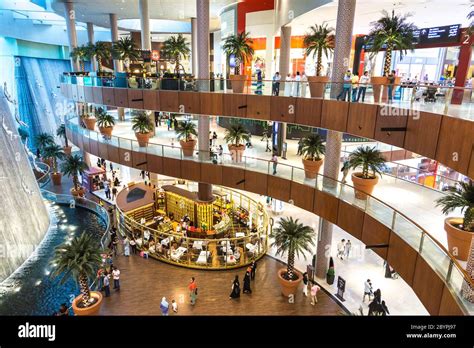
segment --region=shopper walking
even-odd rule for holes
[[[197,295],[198,291],[197,284],[194,277],[193,278],[192,276],[191,281],[188,286],[189,292],[190,293],[191,305],[195,305],[197,299]]]
[[[114,186],[112,189],[112,200],[115,200],[117,195],[117,188]]]
[[[117,267],[113,267],[113,271],[112,272],[114,283],[114,287],[113,287],[116,291],[120,291],[120,271]]]
[[[232,284],[232,291],[229,297],[229,299],[233,299],[241,297],[240,296],[240,284],[239,280],[238,275],[236,275],[234,280]]]
[[[133,239],[131,240],[130,241],[131,252],[135,255],[137,253],[136,244],[135,240]]]
[[[352,75],[350,70],[347,70],[343,77],[343,87],[341,91],[337,97],[337,100],[340,100],[342,98],[343,101],[346,101],[346,95],[347,97],[347,101],[349,102],[351,98],[351,97]]]
[[[345,247],[345,239],[342,239],[337,245],[337,257],[342,260],[343,260],[343,258]]]
[[[160,309],[163,316],[168,316],[169,314],[169,304],[166,299],[166,297],[163,297],[160,304]]]
[[[364,102],[365,98],[366,91],[369,81],[370,83],[370,78],[368,74],[368,71],[364,71],[363,75],[360,77],[359,82],[359,87],[357,97],[357,101],[358,103],[362,94],[362,102]]]
[[[130,241],[127,236],[123,241],[124,247],[124,256],[129,257],[130,255]]]
[[[172,309],[174,313],[178,313],[178,305],[177,303],[173,298],[172,302],[171,307],[172,305]]]
[[[251,267],[251,273],[250,271],[251,279],[254,280],[255,280],[256,273],[257,267],[257,262],[255,259],[253,262],[252,260]]]
[[[271,161],[273,165],[273,175],[276,175],[277,173],[278,158],[276,154],[277,153],[273,153],[271,160]]]
[[[280,85],[281,76],[280,75],[277,71],[273,77],[272,82],[272,95],[277,96],[279,95]]]
[[[372,284],[370,280],[371,279],[367,279],[367,280],[364,284],[364,291],[363,302],[365,302],[365,298],[367,295],[370,302],[371,296],[373,296],[373,291]]]
[[[105,294],[105,297],[109,297],[110,295],[110,281],[109,274],[106,270],[104,273],[104,275],[103,286]]]
[[[303,277],[303,293],[306,298],[308,295],[308,276],[307,272],[304,272]]]
[[[346,158],[343,163],[343,165],[341,169],[342,175],[343,175],[342,178],[341,182],[344,184],[346,183],[346,179],[350,169],[350,165],[349,160],[350,159]]]
[[[383,310],[382,315],[382,316],[386,316],[387,314],[391,314],[390,313],[386,304],[385,301],[382,301],[381,304],[381,309]]]
[[[320,289],[320,287],[315,283],[314,282],[311,288],[311,305],[313,305],[313,306],[317,303],[318,303],[317,295]]]
[[[344,256],[347,260],[349,257],[352,245],[351,244],[350,240],[347,240],[347,241],[344,247]]]
[[[251,286],[251,280],[250,273],[248,272],[246,272],[244,278],[243,283],[243,293],[247,294],[251,294],[252,293]]]

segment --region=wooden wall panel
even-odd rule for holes
[[[127,149],[125,149],[119,148],[119,158],[118,163],[121,164],[125,165],[129,167],[133,167],[133,155],[134,151]]]
[[[93,103],[98,104],[106,104],[103,100],[103,88],[101,87],[94,87],[96,86],[92,87],[93,95]]]
[[[349,233],[359,240],[362,238],[362,230],[364,218],[365,213],[357,207],[340,200],[338,210],[337,225],[342,229]]]
[[[294,205],[295,205],[303,209],[308,211],[312,211],[314,202],[314,188],[306,185],[295,182],[291,182],[291,190],[290,199],[294,201]]]
[[[268,175],[267,180],[268,184],[267,195],[271,197],[285,202],[289,202],[290,196],[291,182],[285,179],[272,175]]]
[[[296,103],[297,98],[293,97],[275,96],[271,98],[270,116],[271,120],[280,122],[295,123]]]
[[[116,105],[115,103],[114,88],[107,87],[103,87],[102,90],[103,100],[103,104],[111,106],[115,106]]]
[[[144,109],[144,99],[143,90],[139,89],[128,89],[128,106],[129,108],[140,109]]]
[[[226,115],[223,113],[224,105],[223,107],[224,94],[220,93],[210,93],[202,92],[199,93],[201,100],[201,114],[206,115],[215,115],[213,116]]]
[[[331,195],[325,192],[321,191],[315,190],[314,204],[313,208],[313,212],[320,217],[329,221],[336,224],[338,217],[338,206],[339,202],[338,198]]]
[[[201,182],[201,164],[202,163],[191,160],[185,160],[181,161],[181,178],[199,182],[200,180]]]
[[[114,88],[115,106],[120,107],[129,107],[128,102],[128,89],[124,88]]]
[[[147,156],[146,152],[132,151],[132,166],[137,169],[147,171]]]
[[[179,178],[181,177],[181,166],[180,164],[181,160],[170,158],[163,157],[163,174],[165,175],[174,177]]]
[[[72,84],[74,85],[71,85],[71,99],[75,100],[73,101],[78,101],[78,86],[76,84]]]
[[[201,166],[201,182],[222,185],[223,179],[223,175],[222,166],[214,164],[208,163],[202,163]]]
[[[107,148],[107,151],[108,155],[107,160],[112,161],[110,162],[116,163],[118,164],[120,160],[119,149],[118,147],[109,144]]]
[[[152,172],[153,173],[162,173],[163,171],[163,158],[160,156],[148,154],[147,157],[147,165],[148,171]]]
[[[390,238],[388,251],[387,258],[389,265],[393,267],[400,275],[405,281],[408,285],[412,286],[417,256],[418,255],[417,251],[413,248],[395,233],[390,233]]]
[[[321,117],[323,101],[322,99],[312,98],[297,98],[296,105],[295,124],[301,124],[308,125],[314,127],[321,127]]]
[[[94,140],[90,139],[89,144],[90,153],[96,156],[99,156],[99,151],[98,142]]]
[[[348,116],[347,131],[350,134],[367,138],[372,139],[374,138],[375,129],[378,111],[378,105],[371,104],[357,103],[350,103]]]
[[[444,285],[441,299],[439,311],[438,315],[451,316],[461,316],[465,315],[461,309],[455,298],[448,287]]]
[[[93,87],[89,86],[84,86],[84,101],[89,103],[93,103],[94,99],[93,94]]]
[[[230,116],[242,118],[247,118],[247,94],[228,94],[223,94],[223,114],[226,116]]]
[[[200,97],[201,93],[193,92],[178,92],[179,110],[184,113],[199,114],[201,113],[201,109],[200,104],[201,106]]]
[[[159,110],[159,91],[157,90],[143,90],[143,108],[146,110]]]
[[[77,91],[78,101],[81,102],[85,102],[85,95],[84,86],[80,85],[77,85]]]
[[[474,122],[447,116],[442,116],[440,131],[435,159],[439,161],[443,164],[455,170],[463,173],[467,173],[474,143]]]
[[[382,130],[382,128],[398,128],[402,129],[407,127],[408,116],[395,116],[407,111],[402,109],[390,106],[384,105],[386,106],[380,106],[378,110],[379,110],[377,117],[376,126],[374,137],[376,140],[399,147],[403,147],[404,144],[406,131],[404,130],[396,131],[392,131]]]
[[[349,106],[350,103],[334,100],[323,100],[322,112],[321,117],[321,127],[342,132],[346,132],[347,125]]]
[[[474,145],[473,145],[471,150],[471,154],[468,171],[467,175],[472,179],[474,179]]]
[[[361,241],[367,245],[374,245],[389,244],[390,236],[390,229],[374,218],[367,214],[365,214]],[[387,254],[388,248],[374,248],[372,250],[385,260],[387,258]]]
[[[247,118],[257,119],[262,120],[270,120],[270,105],[272,97],[271,96],[255,95],[247,95]]]
[[[243,190],[245,187],[244,188],[245,182],[245,173],[243,169],[232,167],[223,166],[222,169],[223,169],[222,178],[222,185],[229,187]]]
[[[412,287],[415,293],[431,315],[438,315],[443,291],[444,284],[440,277],[435,272],[422,257],[418,254],[415,268],[415,272]]]
[[[244,184],[245,190],[264,195],[267,195],[267,174],[256,172],[249,171],[245,171],[245,182]]]
[[[170,91],[160,90],[159,94],[160,106],[160,111],[178,112],[179,104],[179,99],[178,92],[176,91]]]
[[[107,145],[108,144],[100,142],[98,143],[99,157],[106,159],[108,158],[108,154]]]
[[[403,148],[428,157],[429,158],[433,158],[435,157],[438,138],[442,117],[436,114],[424,112],[419,112],[419,115],[412,116],[408,117],[407,128],[404,145]]]

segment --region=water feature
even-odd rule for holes
[[[50,274],[53,268],[51,261],[54,255],[54,248],[64,243],[83,232],[90,234],[97,240],[98,245],[106,227],[105,222],[96,214],[84,208],[71,208],[67,205],[60,205],[52,203],[48,203],[49,208],[52,219],[51,227],[42,242],[29,259],[0,286],[0,315],[50,315],[57,310],[61,304],[65,303],[69,306],[72,299],[79,294],[79,289],[75,280],[70,278],[65,284],[60,284],[60,278],[53,278]]]

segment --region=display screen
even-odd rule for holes
[[[459,41],[459,38],[461,26],[459,23],[455,25],[443,26],[440,27],[424,28],[414,31],[414,36],[417,44],[438,44],[455,43]]]

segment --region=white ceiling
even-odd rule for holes
[[[431,27],[455,24],[461,24],[466,27],[469,21],[466,17],[470,10],[470,0],[404,0],[400,1],[388,0],[357,0],[353,34],[365,34],[369,32],[370,28],[370,22],[374,21],[380,18],[382,10],[390,11],[394,8],[396,13],[410,13],[413,15],[408,19],[419,27]],[[337,0],[329,4],[309,12],[293,20],[291,24],[292,30],[292,35],[304,35],[308,27],[316,23],[320,24],[326,21],[331,27],[336,27],[337,9]]]
[[[117,14],[119,19],[139,19],[139,0],[71,0],[74,4],[76,15],[76,20],[84,22],[91,22],[99,26],[106,27],[110,27],[109,18],[109,14],[113,13]],[[191,17],[196,17],[196,0],[149,0],[149,8],[150,18],[155,19],[165,19],[183,21],[189,21]],[[225,6],[236,1],[234,0],[210,0],[210,27],[211,31],[216,30],[220,27],[219,16],[219,11]],[[68,0],[53,0],[51,5],[53,10],[64,17],[64,3]]]

